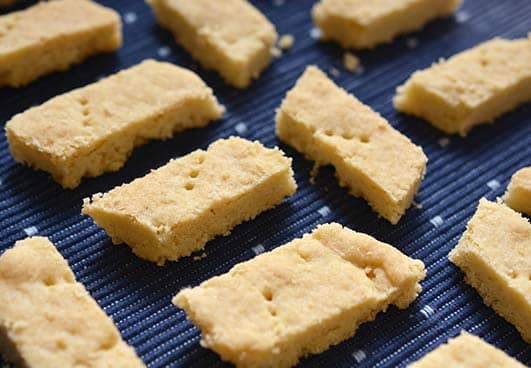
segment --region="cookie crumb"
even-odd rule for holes
[[[334,77],[338,77],[340,76],[340,72],[337,68],[333,67],[331,67],[329,71],[330,71],[330,75],[331,73]]]
[[[290,34],[285,34],[280,37],[278,44],[281,50],[286,50],[290,49],[293,45],[295,40],[294,36]]]
[[[355,72],[360,66],[360,60],[357,56],[350,52],[345,52],[343,55],[343,65],[346,70],[351,72]]]
[[[317,162],[315,162],[309,174],[309,181],[311,185],[314,185],[316,181],[316,178],[319,172],[320,166],[321,165]]]
[[[206,258],[207,255],[206,252],[203,252],[201,255],[195,256],[193,258],[194,261],[198,261],[204,258]]]
[[[271,55],[276,58],[278,58],[282,56],[282,50],[279,48],[275,46],[276,47],[271,48]]]

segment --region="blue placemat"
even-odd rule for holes
[[[406,310],[391,309],[360,328],[356,336],[322,354],[305,359],[299,367],[403,367],[465,329],[480,336],[526,364],[531,365],[531,350],[514,328],[484,304],[476,292],[464,282],[462,273],[447,260],[447,254],[456,244],[481,197],[492,199],[502,195],[511,176],[519,167],[531,165],[531,105],[526,105],[498,119],[495,124],[475,128],[466,139],[446,136],[422,121],[395,113],[391,102],[395,89],[414,71],[495,36],[511,38],[524,37],[531,29],[531,0],[468,0],[455,17],[430,23],[423,31],[398,38],[394,43],[369,51],[357,52],[363,63],[362,74],[351,74],[342,68],[342,51],[337,45],[319,43],[313,37],[310,9],[314,0],[253,1],[275,24],[280,34],[291,33],[296,37],[295,46],[279,59],[249,88],[243,91],[228,88],[215,73],[203,70],[174,43],[170,34],[158,27],[147,5],[141,0],[108,0],[100,2],[119,11],[124,21],[124,45],[117,53],[97,56],[66,72],[50,75],[22,89],[0,89],[0,119],[4,124],[11,116],[58,94],[89,83],[148,58],[165,60],[194,69],[214,90],[216,95],[227,108],[225,118],[207,128],[185,132],[165,142],[155,141],[137,149],[122,170],[86,181],[74,191],[63,190],[44,173],[15,164],[9,154],[5,133],[0,136],[0,250],[11,247],[16,240],[35,234],[48,236],[67,259],[78,278],[113,319],[127,341],[132,344],[149,367],[226,367],[215,354],[199,346],[199,332],[169,300],[180,288],[198,283],[229,270],[232,266],[255,255],[253,248],[260,245],[269,250],[312,230],[319,223],[335,221],[394,245],[408,255],[425,261],[428,273],[421,296]],[[268,146],[278,145],[293,158],[299,190],[281,205],[236,228],[230,236],[214,240],[206,246],[207,258],[194,262],[191,257],[160,267],[134,257],[127,246],[113,246],[105,233],[80,213],[82,198],[132,180],[177,157],[231,134],[259,140]],[[392,125],[422,147],[429,158],[427,173],[416,199],[419,207],[412,207],[396,227],[378,218],[363,200],[351,197],[337,183],[330,168],[323,168],[312,186],[308,178],[312,164],[288,146],[279,143],[274,133],[274,111],[307,64],[315,64],[326,71],[336,68],[340,74],[331,78],[388,119]]]

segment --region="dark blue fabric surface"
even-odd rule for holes
[[[447,254],[456,244],[481,197],[493,199],[503,194],[511,175],[521,167],[531,165],[531,105],[527,104],[500,118],[494,124],[475,128],[467,138],[448,137],[420,120],[396,113],[391,102],[395,89],[414,71],[495,36],[511,38],[524,37],[531,29],[531,0],[468,0],[454,18],[432,22],[422,31],[398,38],[394,43],[370,51],[356,52],[363,62],[363,72],[359,75],[346,72],[342,67],[342,51],[337,45],[319,43],[310,36],[312,26],[310,10],[314,0],[253,1],[275,24],[280,34],[291,33],[297,38],[294,47],[273,63],[251,87],[243,91],[228,88],[214,72],[205,71],[174,43],[170,34],[159,27],[144,1],[102,0],[103,4],[118,10],[124,19],[124,45],[117,53],[97,56],[65,72],[53,74],[21,89],[0,89],[0,119],[4,124],[11,116],[58,94],[89,83],[148,58],[162,59],[194,69],[214,90],[216,95],[227,108],[225,118],[207,128],[184,132],[169,140],[152,142],[136,150],[123,169],[117,172],[85,181],[76,190],[64,190],[47,175],[16,164],[9,154],[5,134],[0,134],[0,251],[12,246],[15,241],[34,233],[50,237],[70,264],[79,280],[113,319],[123,335],[149,367],[225,367],[215,354],[199,346],[199,332],[170,301],[178,290],[227,271],[235,264],[254,257],[253,247],[261,244],[267,251],[312,230],[319,223],[335,221],[394,245],[408,255],[423,260],[428,268],[420,297],[406,310],[391,309],[361,327],[355,336],[322,354],[304,359],[299,367],[403,367],[465,329],[480,336],[526,364],[531,365],[531,350],[514,328],[483,303],[477,293],[463,281],[463,274],[447,260]],[[230,134],[258,140],[268,146],[278,145],[293,159],[298,191],[281,205],[236,228],[230,236],[216,239],[206,246],[207,258],[194,262],[191,257],[160,267],[135,257],[127,246],[113,246],[105,233],[80,213],[82,198],[132,180],[175,158]],[[396,227],[377,217],[363,200],[350,196],[338,185],[331,168],[322,169],[313,186],[308,183],[312,164],[291,148],[279,142],[274,133],[274,111],[307,64],[315,64],[328,72],[334,67],[341,72],[334,80],[389,120],[391,124],[423,148],[429,159],[426,175],[416,199],[421,208],[411,207]]]

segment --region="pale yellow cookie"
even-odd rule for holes
[[[353,195],[363,197],[377,213],[395,225],[410,205],[424,175],[427,161],[422,149],[392,127],[384,118],[339,87],[317,68],[310,65],[286,96],[277,112],[276,119],[276,130],[279,138],[321,165],[332,164],[335,168],[341,185],[349,187]]]
[[[48,172],[65,188],[75,188],[83,177],[92,177],[121,168],[135,147],[151,139],[169,138],[176,132],[195,127],[203,127],[213,120],[220,118],[224,110],[218,103],[211,90],[195,73],[172,64],[147,60],[138,65],[87,86],[55,97],[41,105],[14,116],[6,125],[6,132],[12,155],[17,161]]]
[[[450,252],[449,257],[452,262],[461,268],[465,275],[465,280],[475,288],[482,297],[484,302],[518,329],[524,340],[531,343],[531,224],[518,213],[506,206],[481,199],[477,211],[467,225],[467,229],[461,238],[457,246]]]
[[[122,41],[120,16],[114,11],[89,0],[56,0],[54,1],[44,1],[26,9],[0,16],[0,86],[23,86],[44,75],[56,71],[66,70],[73,64],[79,63],[88,57],[98,53],[112,51],[120,47]]]
[[[230,84],[239,88],[246,88],[253,79],[257,78],[263,69],[269,65],[271,58],[271,50],[275,44],[277,37],[275,27],[254,7],[247,0],[225,0],[221,1],[199,0],[148,0],[162,26],[172,31],[178,43],[183,47],[206,68],[215,70]]]
[[[167,260],[175,260],[203,248],[206,242],[218,235],[228,235],[232,228],[244,221],[252,219],[260,213],[277,205],[287,196],[293,194],[296,190],[290,158],[285,157],[282,151],[265,147],[258,142],[233,137],[225,140],[219,140],[210,145],[207,151],[197,150],[167,164],[143,177],[118,187],[105,194],[97,194],[84,202],[83,213],[88,215],[111,236],[114,243],[127,243],[138,256],[162,264]]]
[[[464,332],[457,337],[450,339],[447,343],[440,346],[436,349],[427,354],[420,360],[408,366],[408,368],[440,368],[444,367],[459,368],[525,368],[525,366],[502,351],[484,341],[480,338]]]
[[[531,167],[527,167],[519,170],[513,175],[503,199],[506,204],[514,210],[531,216]]]
[[[527,38],[512,40],[494,39],[457,54],[445,61],[441,61],[426,69],[414,73],[404,85],[399,87],[394,102],[395,107],[400,111],[421,117],[437,128],[447,133],[465,136],[474,125],[491,122],[500,115],[513,109],[524,102],[531,101],[531,35]]]
[[[112,321],[98,305],[81,284],[75,281],[75,277],[65,260],[46,237],[34,237],[16,242],[15,247],[4,252],[0,258],[0,350],[6,359],[20,367],[35,368],[61,368],[84,367],[113,368],[135,368],[145,367],[132,348],[124,342]]]
[[[174,303],[185,310],[188,316],[202,331],[201,345],[213,350],[226,360],[241,368],[283,368],[295,365],[300,357],[321,352],[353,335],[360,324],[373,320],[379,312],[384,311],[392,304],[405,309],[417,296],[421,289],[419,283],[425,276],[424,264],[420,261],[409,258],[393,247],[362,233],[358,233],[334,223],[320,226],[310,234],[235,266],[226,274],[212,278],[196,287],[181,290],[174,299]]]
[[[460,5],[463,0],[321,0],[314,7],[312,13],[314,21],[321,30],[322,40],[333,40],[339,43],[345,48],[373,48],[379,44],[389,42],[397,36],[402,34],[420,29],[427,23],[436,18],[450,16]]]

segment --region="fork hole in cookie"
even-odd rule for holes
[[[367,135],[362,135],[359,137],[360,141],[360,142],[364,143],[368,143],[370,140],[369,136]]]
[[[353,138],[353,135],[349,133],[343,133],[342,136],[344,139],[349,140]]]
[[[46,277],[43,282],[44,282],[44,285],[48,287],[53,286],[56,284],[55,280],[51,277]]]
[[[273,299],[273,294],[271,290],[267,289],[264,289],[262,293],[265,300],[268,301],[272,301]]]
[[[193,189],[194,188],[194,184],[192,183],[186,183],[185,185],[185,189],[188,190],[188,191]]]
[[[199,174],[200,173],[196,170],[192,170],[189,174],[190,177],[193,178],[197,178]]]
[[[58,350],[65,350],[66,348],[66,344],[64,340],[60,339],[58,340],[56,340],[56,344],[55,344]]]
[[[372,269],[366,269],[365,272],[366,275],[369,279],[374,280],[376,278],[376,274],[374,269],[370,268]]]
[[[299,252],[301,251],[297,252],[297,253],[302,260],[306,262],[309,261],[310,257],[309,254],[304,253],[306,252]]]

